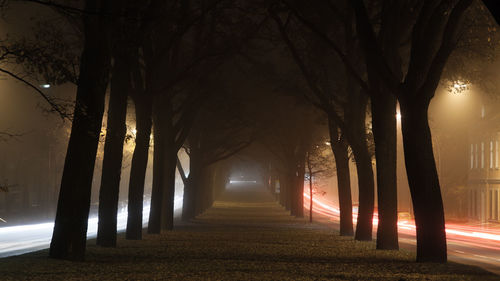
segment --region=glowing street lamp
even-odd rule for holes
[[[48,89],[52,86],[49,84],[43,84],[39,86],[44,89]]]

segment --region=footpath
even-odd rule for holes
[[[454,263],[440,264],[416,263],[414,254],[408,251],[376,251],[374,242],[357,242],[351,238],[341,237],[325,224],[309,223],[305,220],[292,217],[276,203],[267,191],[257,186],[235,186],[224,193],[210,209],[190,223],[177,223],[175,230],[156,235],[145,235],[142,241],[129,241],[120,237],[117,248],[102,248],[95,246],[94,240],[89,240],[86,262],[72,262],[49,259],[47,250],[27,254],[19,256],[0,259],[0,280],[500,280],[498,276],[476,267]]]

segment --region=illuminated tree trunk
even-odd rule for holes
[[[126,122],[127,102],[129,85],[128,78],[130,77],[129,66],[125,59],[124,54],[119,54],[114,57],[114,61],[109,102],[105,144],[100,191],[99,192],[99,199],[97,245],[108,247],[116,247],[117,220],[119,193],[122,163],[123,153],[123,145],[126,133]]]
[[[106,18],[95,14],[110,13],[109,4],[105,1],[88,0],[85,6],[85,11],[95,11],[95,13],[84,15],[84,46],[80,62],[80,70],[72,128],[62,178],[54,227],[49,254],[51,258],[84,260],[86,245],[86,239],[92,180],[97,149],[99,139],[104,108],[104,98],[108,82],[110,63],[109,24]]]

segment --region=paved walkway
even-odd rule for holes
[[[376,251],[372,242],[356,242],[349,238],[337,236],[332,229],[320,224],[309,224],[303,219],[292,218],[264,189],[255,186],[235,186],[222,195],[212,208],[192,222],[180,224],[175,230],[158,235],[146,235],[142,241],[118,240],[119,246],[115,249],[97,247],[90,240],[85,263],[78,263],[48,259],[46,250],[17,257],[0,259],[0,280],[6,280],[500,280],[500,278],[478,268],[455,264],[416,264],[412,253],[403,251]]]

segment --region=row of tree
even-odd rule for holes
[[[51,258],[84,259],[91,186],[107,91],[109,85],[109,103],[99,203],[99,223],[97,243],[102,246],[116,246],[116,219],[123,148],[126,131],[127,99],[133,99],[136,116],[136,144],[131,166],[128,206],[127,239],[140,239],[142,231],[142,212],[144,185],[151,131],[154,139],[153,182],[148,232],[155,233],[173,228],[174,184],[178,150],[184,146],[190,157],[189,177],[178,167],[185,182],[183,219],[192,219],[210,205],[214,187],[227,175],[227,166],[215,164],[246,147],[257,137],[267,141],[277,159],[270,165],[281,166],[281,202],[296,216],[303,216],[303,191],[307,159],[312,147],[310,124],[320,117],[327,120],[338,180],[342,235],[353,235],[352,206],[349,172],[350,150],[355,160],[359,186],[359,210],[355,235],[356,240],[372,240],[375,180],[372,165],[373,145],[376,163],[379,224],[377,234],[377,249],[397,249],[396,134],[396,104],[400,104],[406,166],[417,228],[417,261],[446,261],[446,241],[443,208],[427,116],[427,110],[446,68],[446,64],[459,43],[471,41],[470,35],[491,26],[483,5],[472,0],[412,1],[319,1],[311,3],[289,0],[261,1],[188,0],[168,1],[156,0],[142,1],[92,0],[64,2],[25,0],[52,8],[72,26],[81,52],[75,76],[69,74],[66,60],[56,60],[57,64],[42,64],[39,56],[28,56],[22,51],[22,63],[32,66],[53,84],[67,82],[74,78],[77,90],[71,122],[72,126],[64,168],[50,253]],[[283,73],[268,68],[254,56],[268,58],[267,49],[279,50],[284,47],[288,52],[287,62],[276,61],[287,68],[292,63],[297,66],[281,87],[283,91],[299,96],[318,108],[323,117],[305,112],[272,132],[255,130],[262,122],[251,122],[240,117],[255,113],[245,104],[239,104],[232,93],[224,93],[227,61],[243,58],[275,79],[283,79]],[[44,96],[54,109],[64,117],[68,116],[55,101]],[[367,128],[367,113],[371,114],[371,128]],[[274,109],[284,105],[280,100]]]
[[[275,2],[269,6],[268,11],[285,46],[309,90],[299,93],[328,116],[332,148],[336,163],[341,219],[341,235],[352,235],[352,211],[348,159],[350,147],[356,164],[359,186],[359,211],[355,235],[356,240],[371,240],[374,203],[374,181],[371,150],[373,140],[376,163],[378,209],[379,217],[377,236],[377,249],[398,249],[397,220],[396,149],[396,105],[400,106],[405,161],[417,228],[417,261],[447,261],[447,255],[443,205],[435,163],[427,113],[429,105],[442,78],[472,80],[475,76],[463,68],[455,69],[447,68],[447,61],[452,60],[452,67],[464,62],[464,57],[477,59],[478,50],[484,58],[498,43],[495,25],[481,2],[465,1],[330,1],[310,3],[283,0]],[[286,199],[293,194],[303,194],[303,176],[298,184],[281,184],[282,203],[295,214],[301,215],[302,204],[294,204],[294,199]],[[303,175],[304,155],[315,147],[301,147],[298,143],[293,151],[300,163],[292,165],[295,170],[291,175]],[[366,128],[367,105],[371,118],[371,128]]]

